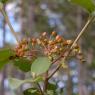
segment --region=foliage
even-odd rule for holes
[[[37,75],[44,73],[48,70],[51,64],[50,60],[46,57],[40,57],[36,59],[32,64],[31,68],[31,72],[36,74]]]
[[[10,78],[8,79],[10,84],[11,89],[15,90],[16,89],[22,85],[22,84],[29,83],[33,83],[34,81],[34,83],[42,81],[42,78],[40,77],[36,77],[38,78],[32,79],[21,80],[14,78]]]
[[[14,54],[13,50],[9,49],[0,49],[0,69],[2,69],[3,68],[5,64],[9,63],[10,59],[10,57],[14,55]]]
[[[0,3],[1,1],[4,5],[8,0],[0,0]]]
[[[89,13],[93,13],[95,10],[95,5],[93,0],[85,0],[79,1],[81,0],[70,0],[71,2],[77,4],[86,9]]]
[[[28,60],[24,58],[17,58],[13,60],[14,65],[20,69],[21,70],[25,72],[26,72],[30,71],[32,62],[32,60]]]
[[[86,24],[83,28],[78,36],[74,41],[72,40],[67,40],[63,38],[63,37],[59,35],[54,31],[52,32],[50,36],[45,32],[44,32],[37,38],[33,38],[33,37],[29,39],[23,39],[19,43],[17,39],[18,44],[16,48],[12,50],[10,49],[1,49],[0,52],[0,69],[6,64],[10,61],[12,61],[13,65],[17,67],[19,69],[24,72],[31,72],[32,77],[31,79],[21,80],[13,78],[9,78],[9,82],[12,89],[16,89],[23,84],[28,82],[31,83],[35,84],[33,87],[33,88],[26,89],[23,93],[25,94],[23,95],[56,95],[56,89],[57,89],[56,85],[52,84],[49,83],[49,79],[61,68],[59,67],[65,66],[66,69],[68,69],[64,64],[62,61],[66,61],[67,57],[78,56],[78,57],[81,61],[83,60],[83,56],[80,48],[77,42],[81,36],[93,20],[94,18],[95,17],[91,15],[90,19],[88,20]],[[70,2],[77,4],[84,8],[91,14],[95,11],[95,6],[92,0],[70,0]],[[4,16],[6,20],[6,21],[10,27],[12,31],[12,32],[15,36],[17,38],[12,27],[9,22],[9,20],[5,13],[4,13],[3,9],[0,9]],[[56,63],[60,63],[56,65],[59,66],[53,70],[56,70],[52,73],[49,73],[50,67],[54,65]],[[38,84],[42,81],[44,84],[43,88],[40,87],[42,86]],[[5,3],[6,0],[3,0],[2,3]]]
[[[25,94],[23,95],[41,95],[41,93],[39,92],[40,91],[35,88],[28,88],[30,89],[26,89],[23,93]]]

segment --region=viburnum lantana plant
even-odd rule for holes
[[[94,2],[93,4],[92,0],[68,0],[71,2],[79,5],[88,11],[89,15],[88,21],[87,22],[78,35],[75,40],[68,39],[64,39],[64,37],[62,36],[57,34],[57,32],[53,31],[50,35],[46,32],[44,32],[41,34],[36,39],[35,37],[23,39],[20,42],[11,24],[7,15],[3,9],[3,4],[1,1],[0,6],[0,10],[4,17],[12,33],[15,37],[17,41],[17,44],[15,48],[11,49],[1,49],[0,52],[0,64],[2,61],[3,65],[0,67],[4,67],[2,66],[10,61],[17,67],[24,72],[29,72],[30,70],[32,77],[29,79],[21,80],[13,78],[9,78],[10,85],[11,85],[13,89],[16,89],[21,85],[25,83],[33,83],[33,87],[30,88],[25,90],[23,93],[25,94],[23,95],[57,95],[56,89],[56,85],[49,83],[49,81],[52,77],[61,67],[67,69],[68,69],[68,65],[66,64],[65,63],[68,57],[74,57],[78,58],[81,62],[85,62],[82,52],[79,45],[78,46],[77,42],[88,27],[94,19],[95,17],[94,13],[95,7]],[[56,64],[56,68],[51,72],[50,73],[51,67],[55,64]],[[40,83],[41,81],[43,84],[42,86]]]

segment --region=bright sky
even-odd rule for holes
[[[10,5],[9,3],[6,7],[6,10],[8,14],[10,21],[13,27],[16,32],[20,31],[20,24],[19,23],[15,21],[14,16],[14,12],[16,11],[15,6],[17,4],[12,3]],[[6,42],[11,43],[11,44],[16,42],[15,38],[14,37],[11,33],[9,28],[7,24],[6,27],[6,33],[7,31],[6,35],[6,39],[5,37]],[[0,47],[2,47],[3,43],[2,44],[3,36],[2,38],[3,32],[1,28],[0,31]],[[1,18],[0,21],[2,20]],[[0,24],[0,26],[1,26],[1,25]]]

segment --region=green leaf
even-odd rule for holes
[[[57,85],[50,83],[48,83],[47,90],[47,95],[56,95],[56,93]]]
[[[10,87],[10,88],[14,90],[15,89],[16,89],[22,85],[22,84],[26,82],[23,80],[16,79],[14,78],[10,78],[8,79]]]
[[[31,68],[32,60],[29,60],[25,58],[18,58],[13,60],[14,65],[22,71],[27,72],[31,70]]]
[[[43,80],[42,79],[41,77],[36,77],[38,78],[32,79],[20,80],[21,79],[12,78],[8,78],[9,84],[11,89],[15,90],[15,89],[19,88],[22,84],[27,83],[35,83],[36,82],[37,83]]]
[[[38,58],[32,63],[31,68],[31,73],[34,73],[38,75],[46,72],[49,68],[51,64],[51,63],[47,57],[40,57]]]
[[[13,51],[10,49],[0,49],[0,60],[3,59],[9,58],[10,56],[14,55]]]
[[[69,0],[69,1],[78,5],[86,9],[89,13],[93,13],[95,10],[95,5],[93,0]]]
[[[8,0],[0,0],[1,3],[5,4]]]
[[[36,77],[33,81],[38,83],[39,82],[43,81],[43,78],[41,76],[37,76],[39,77]]]
[[[39,91],[35,88],[28,88],[30,89],[26,89],[23,93],[25,95],[41,95]]]
[[[54,92],[57,88],[57,85],[49,83],[47,89],[49,90],[53,90]]]
[[[52,90],[47,90],[47,93],[44,95],[55,95],[54,91]]]
[[[9,58],[9,57],[14,55],[13,51],[10,49],[0,49],[0,68],[1,70],[4,66],[6,64],[10,61]]]

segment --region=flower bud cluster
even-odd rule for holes
[[[57,57],[62,54],[63,54],[64,57],[64,55],[68,50],[73,43],[73,41],[71,40],[67,40],[63,38],[63,37],[59,35],[54,31],[53,31],[49,37],[47,33],[48,32],[44,32],[38,37],[40,38],[31,38],[27,40],[28,39],[23,39],[18,45],[15,49],[16,54],[18,57],[22,57],[24,56],[29,57],[30,54],[30,56],[34,54],[32,53],[36,54],[34,53],[38,51],[40,50],[43,54],[43,55],[48,56],[48,58],[52,61]],[[71,53],[72,55],[70,56],[78,55],[78,57],[81,61],[83,57],[82,56],[82,52],[80,55],[80,49],[78,45],[79,44],[76,44],[73,49]],[[34,50],[35,52],[33,52]]]

